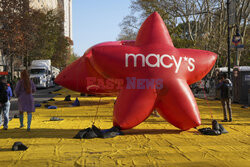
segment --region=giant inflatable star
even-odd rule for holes
[[[202,79],[211,69],[216,61],[217,54],[207,51],[191,49],[179,49],[175,48],[167,29],[162,19],[156,11],[148,17],[139,30],[136,41],[123,41],[102,43],[91,48],[85,53],[85,55],[67,68],[57,77],[56,82],[68,88],[82,92],[88,92],[92,91],[87,89],[88,86],[85,81],[87,77],[98,77],[104,79],[124,79],[123,89],[119,90],[115,89],[110,90],[100,89],[98,93],[118,93],[117,101],[114,107],[113,124],[123,129],[130,129],[144,121],[151,113],[155,108],[163,118],[173,125],[183,130],[187,130],[200,125],[201,123],[198,107],[192,92],[188,86]]]

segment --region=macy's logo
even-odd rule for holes
[[[162,66],[165,68],[170,68],[173,66],[177,67],[176,68],[175,73],[178,73],[180,67],[183,61],[187,61],[188,63],[188,65],[187,70],[191,72],[195,70],[195,64],[194,66],[195,60],[192,58],[182,57],[181,56],[177,62],[176,58],[173,56],[169,56],[171,55],[164,54],[160,56],[160,54],[149,54],[146,56],[145,56],[142,54],[133,54],[129,53],[131,54],[125,54],[125,67],[127,67],[129,66],[128,59],[129,61],[129,57],[133,58],[134,62],[134,67],[137,67],[137,60],[139,56],[141,58],[142,66],[143,67],[145,67],[145,64],[150,67],[158,67]],[[157,60],[156,61],[155,63],[150,63],[149,60],[151,57]],[[164,61],[166,58],[170,60],[170,62],[169,64],[165,64]]]

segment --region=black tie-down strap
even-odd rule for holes
[[[212,123],[212,130],[210,127],[206,128],[199,129],[198,131],[203,134],[206,135],[220,135],[225,133],[229,133],[228,132],[223,126],[224,125],[219,124],[216,120],[213,120]]]
[[[103,130],[102,130],[98,128],[94,125],[92,125],[92,128],[88,128],[86,129],[80,130],[74,138],[80,139],[84,139],[99,138],[112,138],[118,135],[123,135],[123,132],[120,131],[119,127],[113,127],[109,129]]]

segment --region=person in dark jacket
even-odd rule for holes
[[[217,89],[220,89],[221,93],[221,101],[223,109],[224,116],[224,120],[221,121],[223,122],[227,122],[227,121],[231,122],[232,121],[232,117],[231,100],[231,94],[232,82],[227,78],[227,74],[226,73],[222,75],[218,85],[217,84]],[[229,114],[229,121],[227,118],[227,110]]]
[[[3,112],[4,121],[3,126],[5,127],[2,129],[7,130],[8,128],[9,117],[10,105],[10,100],[12,96],[12,92],[11,88],[7,83],[7,81],[5,77],[4,77],[0,79],[2,80],[0,82],[1,86],[1,89],[5,89],[7,93],[7,102],[6,102],[3,104],[1,104],[0,109],[0,125],[2,125],[2,114]]]

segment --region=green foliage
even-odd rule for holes
[[[51,59],[53,65],[58,67],[65,66],[66,62],[69,52],[70,40],[64,37],[63,32],[63,22],[64,20],[63,13],[59,11],[51,10],[50,11],[44,12],[37,11],[33,13],[32,18],[36,26],[36,30],[33,35],[34,35],[36,41],[35,46],[31,49],[30,53],[29,57],[30,56],[29,60],[40,59]]]
[[[67,62],[65,63],[68,65],[72,63],[78,59],[79,57],[76,53],[72,53],[69,58]]]
[[[35,59],[51,59],[54,66],[61,67],[65,66],[70,54],[70,47],[73,43],[70,39],[64,36],[64,18],[63,11],[55,10],[46,11],[36,10],[29,8],[29,0],[0,0],[0,47],[3,51],[7,66],[10,66],[12,59],[15,66],[23,66],[21,65],[28,66],[31,61]]]

